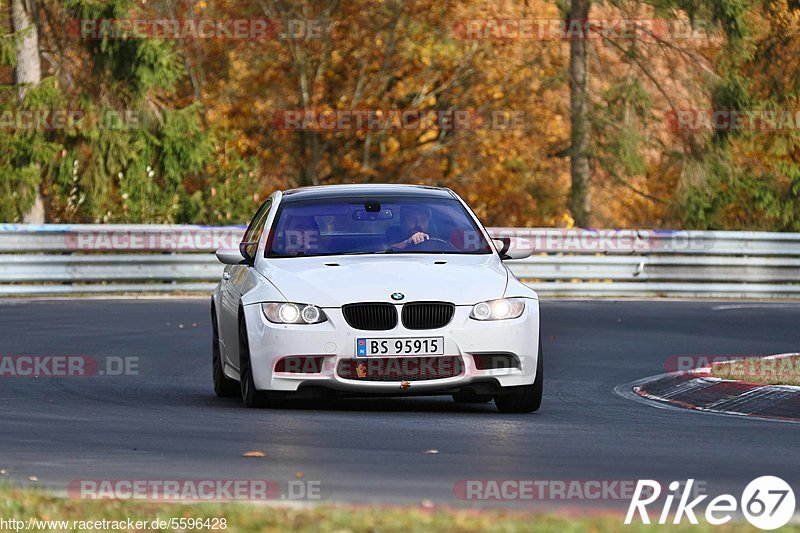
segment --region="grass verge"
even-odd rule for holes
[[[322,505],[304,509],[246,504],[183,504],[118,501],[114,500],[94,501],[63,499],[35,490],[0,487],[0,519],[6,530],[14,531],[8,520],[19,520],[25,523],[25,528],[16,531],[29,531],[30,520],[38,520],[41,527],[32,530],[47,531],[47,525],[41,521],[69,521],[67,528],[51,527],[51,531],[175,531],[182,528],[163,527],[153,524],[154,519],[169,522],[173,519],[226,519],[226,532],[280,532],[289,531],[312,532],[398,532],[423,531],[427,533],[449,532],[499,532],[508,533],[528,531],[555,532],[653,531],[658,530],[725,533],[753,530],[744,523],[728,524],[718,527],[704,525],[696,526],[686,523],[679,526],[647,526],[640,524],[624,526],[622,513],[601,512],[587,513],[549,513],[502,510],[471,510],[446,508],[426,509],[421,507],[345,506]],[[145,527],[129,529],[124,523],[129,520],[145,522]],[[183,526],[184,531],[211,531],[207,528],[190,528]],[[110,522],[119,522],[123,529],[115,528]],[[800,527],[794,525],[787,530],[800,531]]]

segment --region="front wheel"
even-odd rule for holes
[[[502,413],[528,413],[537,411],[540,408],[543,394],[543,357],[540,338],[539,345],[535,380],[533,384],[514,388],[516,391],[510,394],[499,395],[495,395],[494,399],[497,409]]]
[[[255,387],[252,370],[247,332],[244,316],[240,314],[239,321],[239,349],[240,371],[240,392],[243,403],[248,407],[262,407],[266,406],[267,402],[266,394],[262,391],[258,391]]]

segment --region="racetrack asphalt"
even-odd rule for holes
[[[0,377],[0,468],[8,471],[1,479],[63,491],[72,479],[269,479],[286,482],[302,471],[304,480],[318,480],[325,501],[415,503],[425,500],[475,507],[485,503],[456,500],[452,487],[461,479],[603,480],[701,480],[709,493],[740,493],[748,481],[763,475],[778,475],[797,488],[800,484],[797,444],[800,425],[659,408],[618,395],[615,387],[664,372],[669,356],[770,354],[799,351],[800,303],[673,301],[592,301],[544,300],[541,307],[546,390],[541,411],[528,415],[502,415],[490,404],[457,404],[446,397],[394,399],[352,399],[260,410],[244,408],[237,399],[217,399],[211,390],[209,303],[204,299],[8,300],[0,302],[0,355],[72,355],[97,357],[138,357],[139,375],[72,378]],[[242,453],[262,450],[267,457],[247,459]],[[612,502],[565,502],[570,505],[616,505]]]

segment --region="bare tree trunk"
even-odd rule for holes
[[[571,188],[569,200],[569,207],[576,225],[580,227],[589,227],[591,220],[591,197],[590,184],[591,172],[589,160],[591,134],[588,85],[589,78],[588,65],[588,53],[589,45],[588,36],[581,31],[577,34],[569,31],[570,23],[584,28],[588,27],[589,0],[571,0],[571,7],[567,26],[570,39],[570,87],[571,109]]]
[[[36,11],[35,0],[11,0],[11,17],[14,34],[17,38],[15,52],[16,56],[15,81],[18,87],[18,99],[22,103],[29,88],[37,86],[41,83],[41,63],[38,28],[35,21]],[[45,220],[45,214],[41,191],[37,188],[34,204],[30,210],[23,218],[24,223],[42,224]]]

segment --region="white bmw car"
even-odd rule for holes
[[[538,296],[512,274],[503,261],[527,257],[531,252],[508,238],[494,241],[465,202],[449,189],[404,185],[339,185],[274,192],[257,210],[238,250],[219,249],[216,257],[227,266],[212,296],[213,352],[213,383],[217,396],[240,396],[247,406],[264,406],[283,398],[333,398],[341,396],[451,395],[457,402],[494,402],[501,413],[535,412],[541,404],[543,379]]]

